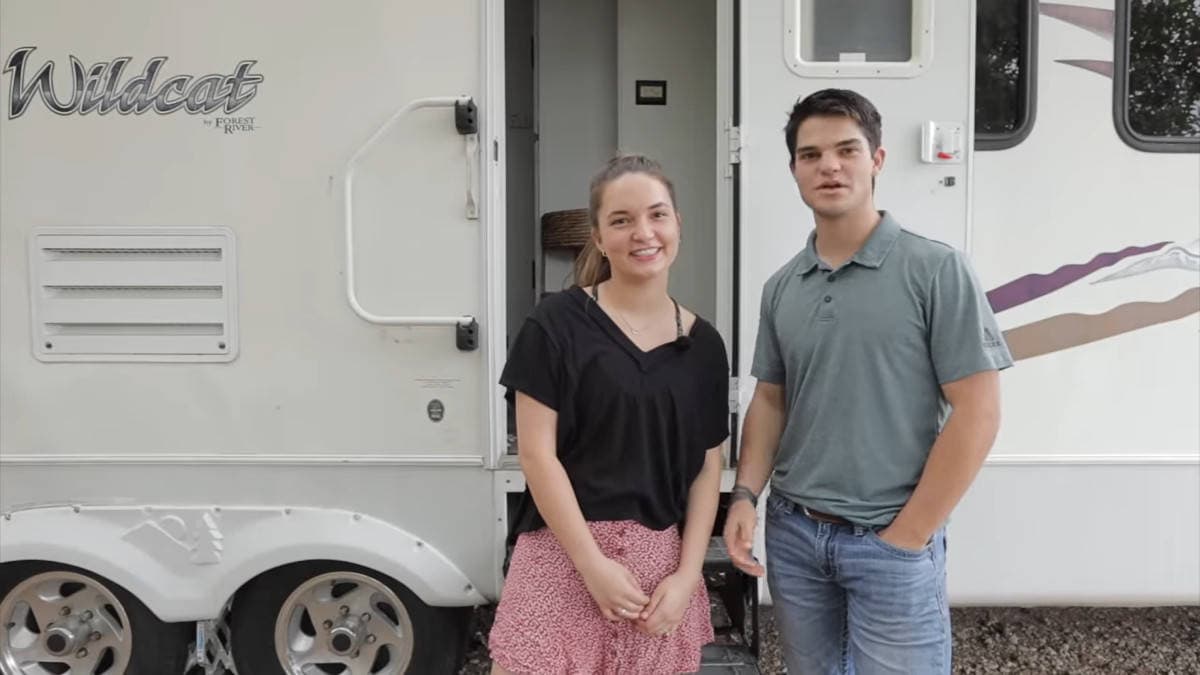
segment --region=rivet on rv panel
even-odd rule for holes
[[[354,514],[353,515],[353,520],[358,521],[360,521],[362,517],[361,514],[356,513]]]
[[[49,350],[53,348],[53,344],[50,342],[46,342],[44,345],[45,349]]]
[[[283,511],[284,515],[291,515],[293,509],[289,508],[285,508]]]
[[[226,348],[226,343],[224,342],[219,342],[218,345],[218,349],[223,350],[227,349]]]
[[[422,548],[424,545],[422,541],[418,540],[417,542],[416,540],[416,545],[418,548]]]
[[[73,512],[77,514],[81,512],[81,507],[78,505],[73,505],[72,508]]]

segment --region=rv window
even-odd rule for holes
[[[977,7],[975,110],[975,146],[977,150],[1000,150],[1010,148],[1021,142],[1031,131],[1035,110],[1035,83],[1036,14],[1033,7],[1035,0],[1016,2],[1009,0],[979,0]]]
[[[1127,143],[1140,150],[1166,152],[1200,152],[1200,71],[1195,67],[1200,61],[1200,0],[1130,0],[1117,3],[1117,35],[1125,38],[1117,41],[1114,113],[1117,118],[1116,128]]]
[[[902,78],[919,76],[932,60],[932,32],[933,0],[785,0],[784,36],[789,69],[803,77],[847,77]]]
[[[801,25],[806,28],[801,35],[801,53],[803,60],[811,62],[852,61],[869,62],[908,62],[912,55],[912,0],[801,0],[802,14]]]

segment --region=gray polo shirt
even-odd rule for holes
[[[814,232],[805,248],[764,284],[752,374],[760,380],[785,386],[787,418],[771,482],[772,490],[797,503],[865,525],[880,526],[890,523],[914,491],[934,441],[950,411],[939,386],[985,370],[1009,368],[1013,362],[991,309],[963,253],[903,229],[887,212],[881,212],[882,220],[852,259],[835,271],[817,257]]]

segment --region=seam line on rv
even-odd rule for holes
[[[165,465],[169,464],[238,465],[283,464],[287,465],[428,466],[451,466],[484,467],[484,458],[479,455],[308,455],[289,454],[259,455],[203,454],[172,454],[150,455],[118,454],[77,454],[45,455],[22,454],[18,455],[0,455],[0,465],[115,464]]]

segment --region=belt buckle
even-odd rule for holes
[[[811,520],[818,521],[823,520],[815,517],[808,507],[804,505],[801,505],[801,509],[803,514]]]

